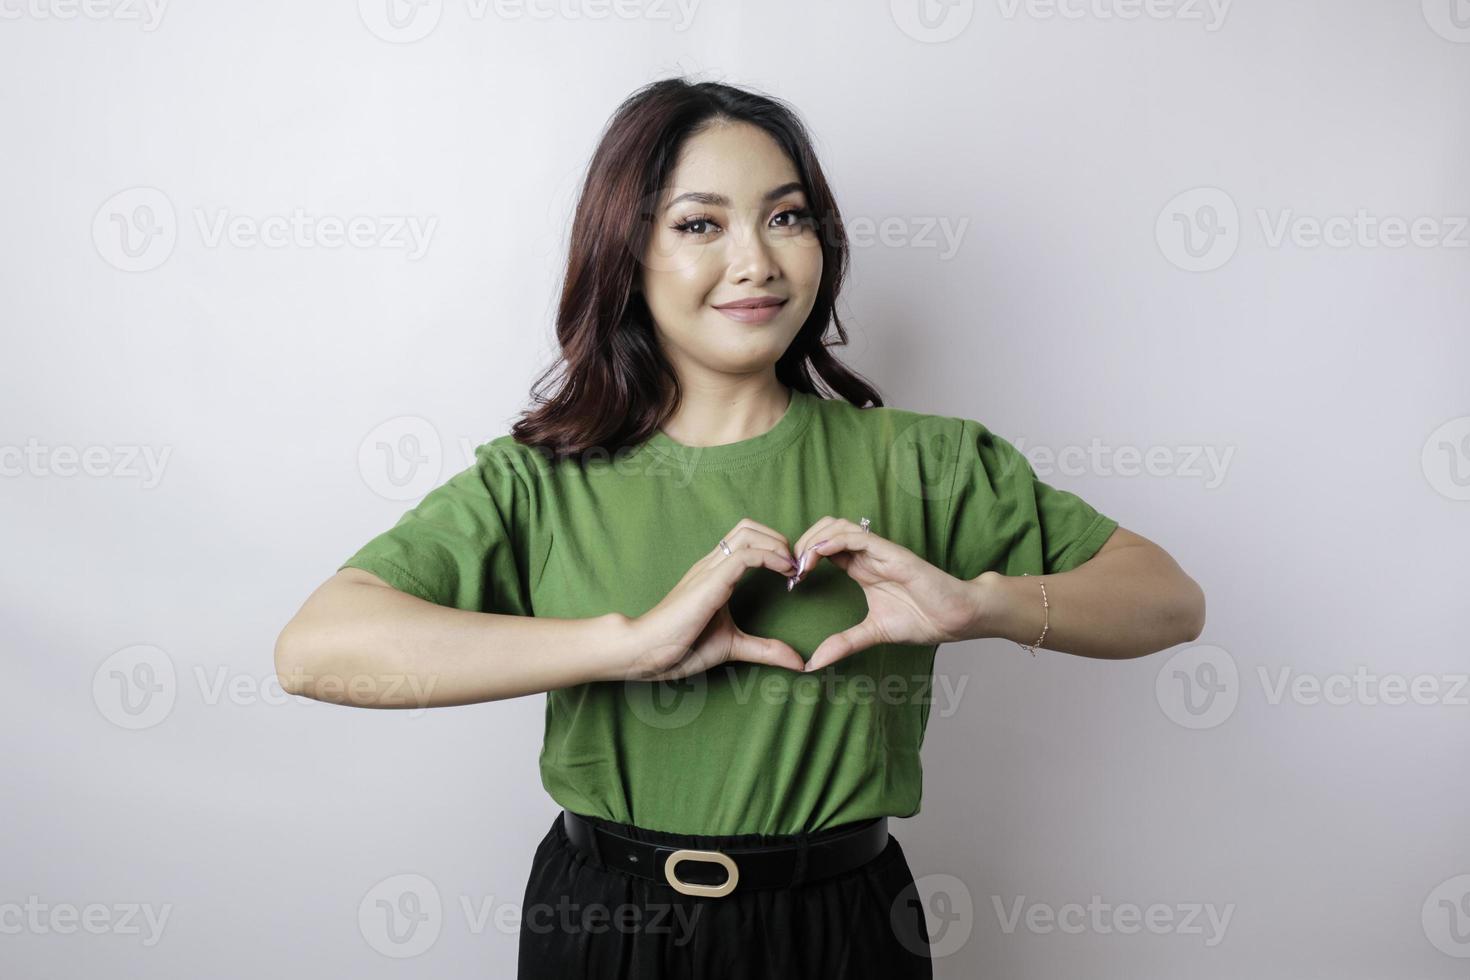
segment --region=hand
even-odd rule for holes
[[[732,552],[727,556],[718,544],[696,562],[662,600],[649,611],[631,621],[633,658],[623,671],[627,680],[673,680],[694,674],[732,660],[760,663],[802,671],[804,664],[799,653],[783,641],[746,634],[734,622],[727,604],[746,569],[762,566],[785,576],[796,570],[787,538],[768,527],[745,517],[724,537]]]
[[[862,586],[869,611],[863,622],[823,640],[804,667],[812,672],[871,646],[886,643],[926,645],[972,638],[977,615],[977,584],[951,576],[909,550],[850,521],[826,516],[814,524],[798,541],[800,572],[795,581],[802,581],[819,558],[826,557]]]

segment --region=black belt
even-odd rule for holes
[[[639,841],[592,822],[568,810],[563,810],[563,824],[568,838],[577,848],[598,858],[605,866],[672,887],[683,894],[718,897],[728,894],[738,885],[745,889],[779,888],[830,877],[860,866],[883,853],[890,837],[885,816],[856,824],[849,830],[801,843],[755,847],[730,847],[723,850],[698,850]],[[675,871],[676,865],[687,864],[688,870]]]

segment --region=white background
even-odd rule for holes
[[[898,407],[979,419],[1026,451],[1101,448],[1065,472],[1033,455],[1038,473],[1167,548],[1206,590],[1210,618],[1199,643],[1128,662],[1101,662],[989,640],[944,647],[937,670],[960,698],[932,709],[922,813],[892,823],[929,903],[940,978],[1447,978],[1464,976],[1470,944],[1464,555],[1470,534],[1470,230],[1470,5],[1332,0],[1226,5],[1111,0],[935,5],[744,2],[486,7],[470,0],[431,0],[391,21],[382,2],[126,5],[0,0],[0,310],[8,375],[0,393],[6,826],[0,858],[0,972],[12,977],[513,976],[517,911],[534,848],[557,811],[537,778],[544,696],[418,713],[353,709],[280,697],[270,656],[277,631],[340,562],[409,507],[372,447],[421,435],[414,498],[467,464],[469,448],[506,432],[552,353],[551,323],[574,194],[601,127],[624,95],[669,73],[748,85],[790,101],[810,125],[854,240],[843,355]],[[210,234],[221,217],[248,228],[299,210],[311,220],[366,217],[377,239],[333,248],[311,236],[278,247]],[[387,935],[375,900],[407,880],[443,908],[407,945]],[[433,229],[417,255],[390,234],[398,216]],[[1155,906],[1161,932],[1134,931],[1125,905]],[[64,919],[96,903],[95,934]],[[1124,469],[1128,451],[1156,459],[1152,473]],[[1312,238],[1313,225],[1346,233],[1335,246]],[[970,908],[941,935],[939,913]]]

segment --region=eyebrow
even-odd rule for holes
[[[724,207],[730,206],[730,200],[722,194],[695,191],[682,194],[670,201],[664,210],[668,210],[681,201],[688,200],[711,206]],[[767,191],[762,198],[762,203],[768,203],[795,191],[807,193],[801,181],[792,181]]]

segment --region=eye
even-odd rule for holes
[[[811,224],[812,214],[810,210],[802,207],[794,207],[778,213],[772,220],[774,221],[781,218],[791,218],[789,222],[778,227],[790,229],[798,229],[803,228]]]
[[[694,231],[695,226],[713,225],[717,227],[711,218],[703,215],[695,215],[685,219],[681,222],[670,226],[675,230],[683,234],[691,234],[700,237],[711,233],[707,231]]]

